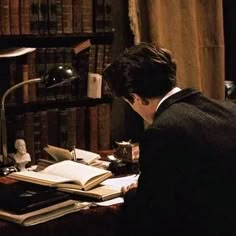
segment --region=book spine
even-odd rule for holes
[[[109,32],[114,31],[112,19],[112,0],[104,0],[104,7],[105,9],[104,13],[105,11],[104,18],[104,30],[105,32]]]
[[[111,126],[110,128],[111,120],[111,108],[110,104],[99,104],[98,107],[98,146],[99,150],[109,150],[111,147],[110,141],[111,137]]]
[[[76,111],[76,107],[70,107],[72,108],[68,108],[67,125],[68,138],[67,143],[67,148],[70,150],[72,150],[75,145],[75,148],[77,143],[76,136],[76,117],[77,113]]]
[[[57,7],[56,3],[57,4],[56,0],[48,0],[48,20],[49,18],[48,25],[49,23],[48,28],[48,30],[50,35],[55,35],[57,32]]]
[[[41,158],[44,159],[48,159],[48,155],[45,150],[44,152],[44,147],[46,147],[48,143],[48,130],[49,130],[48,126],[47,111],[40,111],[39,114],[40,130],[40,144]]]
[[[76,116],[77,121],[76,122],[77,126],[76,127],[76,134],[77,138],[76,139],[77,143],[77,147],[81,149],[85,149],[87,148],[86,139],[86,110],[84,106],[80,106],[82,107],[77,107],[76,110],[77,115]]]
[[[67,125],[68,109],[61,109],[58,111],[59,121],[59,128],[58,126],[59,132],[58,130],[59,134],[59,144],[61,148],[67,148],[67,142],[68,138]]]
[[[36,162],[37,164],[37,162],[41,157],[41,152],[40,135],[41,135],[40,130],[40,112],[35,112],[34,115],[33,120],[34,124],[33,125],[34,141],[34,154]]]
[[[72,0],[62,0],[62,20],[63,34],[69,34],[73,33],[73,17],[72,13],[73,15],[72,6]]]
[[[35,69],[36,61],[36,52],[34,51],[32,52],[27,54],[27,63],[29,67],[28,76],[29,79],[33,79],[36,78],[36,67]],[[29,95],[28,93],[29,98],[29,102],[36,102],[37,98],[36,85],[35,83],[28,85]]]
[[[81,33],[82,31],[82,0],[73,0],[73,33]]]
[[[89,150],[96,153],[98,150],[98,113],[97,106],[90,106],[92,107],[88,107],[88,111],[89,129]]]
[[[93,31],[93,5],[92,0],[82,0],[82,31],[86,33],[92,33]]]
[[[36,51],[36,62],[35,67],[36,73],[36,77],[41,77],[46,71],[45,57],[45,53],[46,49],[44,48],[38,48]],[[42,83],[38,83],[36,86],[37,94],[37,102],[38,100],[40,102],[45,101],[46,95],[45,91],[44,86]]]
[[[20,9],[19,0],[11,0],[10,3],[10,27],[11,35],[20,35]]]
[[[32,112],[27,112],[25,113],[24,114],[24,137],[27,147],[27,151],[30,155],[31,156],[31,160],[32,164],[36,164],[34,148],[34,113]]]
[[[97,52],[96,63],[97,61],[96,66],[96,73],[100,74],[100,76],[103,72],[104,66],[104,45],[102,44],[96,45],[97,47]]]
[[[16,58],[11,58],[9,61],[9,87],[11,87],[15,85],[17,80],[17,71]],[[9,105],[10,103],[12,104],[16,104],[17,100],[16,95],[15,93],[10,93],[8,100]]]
[[[48,109],[47,112],[48,130],[48,144],[55,146],[59,146],[59,128],[59,122],[58,109],[56,108],[54,109]]]
[[[21,0],[20,3],[20,23],[21,33],[22,35],[26,35],[30,34],[30,10],[31,12],[30,7],[30,0]]]
[[[39,34],[43,35],[47,35],[48,33],[48,7],[47,0],[39,0]]]
[[[94,0],[94,31],[97,32],[104,32],[104,19],[105,13],[104,0]]]
[[[31,34],[36,35],[40,34],[39,33],[39,0],[31,0],[30,15],[30,30]]]
[[[59,35],[63,33],[62,22],[62,0],[56,0],[56,14],[57,30],[57,34],[59,34]]]
[[[29,77],[28,79],[29,69],[29,65],[27,64],[23,64],[22,67],[22,77],[24,82],[28,81]],[[25,84],[23,87],[23,103],[28,103],[29,101],[29,88],[28,84]]]
[[[1,11],[0,19],[1,23],[1,34],[4,35],[10,35],[10,5],[9,0],[2,0],[0,1]]]

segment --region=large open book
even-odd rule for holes
[[[58,190],[78,195],[89,197],[96,199],[100,201],[105,201],[118,197],[122,196],[122,193],[121,188],[125,186],[127,186],[135,182],[137,182],[139,175],[130,175],[128,176],[111,178],[107,179],[102,182],[96,187],[87,191],[80,190],[76,189],[66,188],[59,188]]]
[[[112,176],[111,171],[94,167],[79,163],[70,160],[66,160],[50,165],[41,171],[37,172],[33,171],[15,172],[8,175],[8,177],[23,181],[54,187],[69,188],[83,190],[88,190],[93,188],[106,179]]]
[[[99,154],[85,150],[76,148],[72,151],[70,151],[67,149],[62,148],[50,145],[47,145],[44,149],[47,153],[55,159],[55,161],[72,160],[84,162],[84,163],[89,165],[90,164],[96,160],[101,158],[101,156]]]

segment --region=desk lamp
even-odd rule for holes
[[[5,106],[5,100],[8,95],[17,88],[22,87],[27,84],[40,83],[41,83],[45,84],[45,88],[50,88],[62,85],[63,84],[71,81],[75,79],[79,78],[79,76],[75,70],[75,69],[66,65],[61,65],[54,67],[47,72],[46,74],[39,78],[36,78],[24,81],[17,84],[8,89],[3,95],[1,101],[1,113],[0,128],[0,132],[2,140],[2,144],[1,148],[3,153],[2,163],[0,163],[0,166],[4,167],[5,166],[9,166],[8,154],[7,147],[7,136],[6,127]]]

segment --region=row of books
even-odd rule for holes
[[[99,45],[92,45],[78,53],[78,47],[74,49],[69,47],[47,48],[38,48],[34,51],[20,57],[6,58],[0,59],[0,65],[1,69],[0,76],[2,91],[0,91],[0,98],[4,88],[6,89],[20,82],[42,76],[47,71],[54,66],[63,64],[73,66],[78,72],[80,79],[72,81],[72,83],[68,83],[61,86],[49,89],[45,89],[44,84],[33,84],[27,85],[22,89],[10,94],[9,98],[6,102],[9,104],[15,104],[33,102],[40,102],[62,100],[72,100],[85,97],[88,95],[88,74],[93,73],[102,74],[102,71],[111,59],[111,45],[97,44]],[[103,90],[103,96],[107,92]]]
[[[71,150],[74,146],[86,150],[91,151],[96,153],[100,150],[106,150],[111,148],[110,136],[111,110],[111,106],[108,102],[94,106],[86,107],[85,106],[77,107],[72,107],[61,109],[57,108],[53,109],[43,110],[35,112],[28,112],[21,114],[9,114],[7,119],[8,143],[9,152],[14,152],[14,142],[16,138],[25,138],[27,149],[31,156],[32,163],[37,163],[37,160],[41,158],[47,159],[48,155],[44,149],[48,144]]]
[[[112,31],[112,23],[111,0],[0,0],[0,35],[52,35],[99,32]]]

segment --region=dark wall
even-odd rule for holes
[[[224,24],[224,31],[225,51],[225,80],[229,80],[236,81],[236,58],[235,54],[236,50],[236,0],[224,0],[223,3]]]

